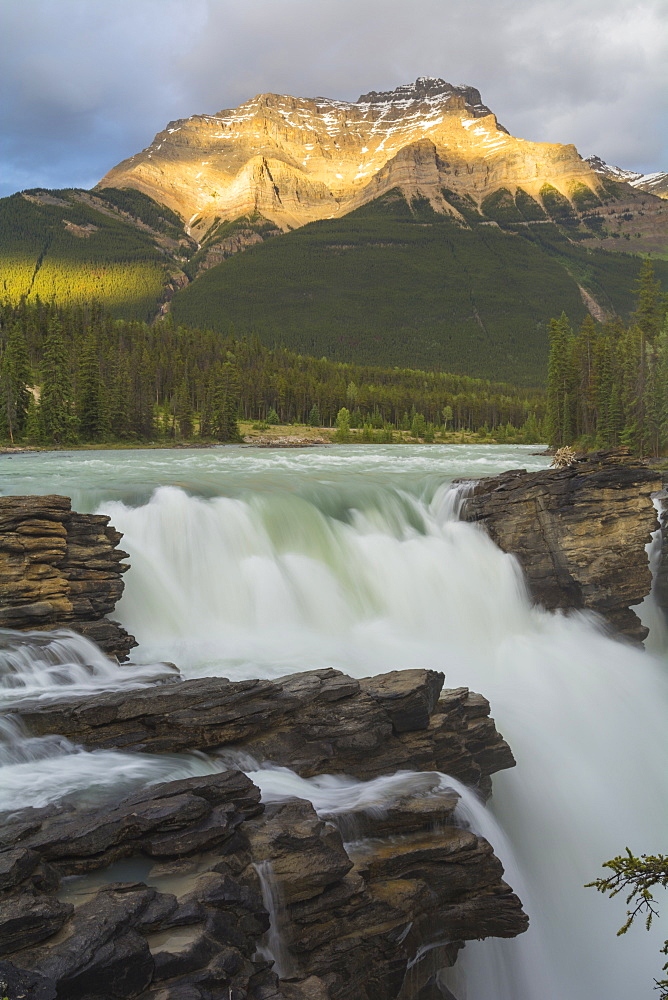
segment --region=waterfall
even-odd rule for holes
[[[258,876],[263,904],[269,916],[270,925],[258,944],[257,957],[273,962],[273,970],[280,979],[288,979],[298,975],[298,969],[296,963],[292,957],[283,935],[283,918],[284,904],[278,884],[273,876],[272,865],[270,861],[267,860],[253,864]]]
[[[121,667],[116,660],[109,658],[91,641],[64,628],[48,632],[35,631],[21,632],[0,628],[0,705],[8,705],[13,700],[35,697],[42,698],[86,694],[105,689],[115,689],[120,686],[132,689],[160,680],[172,679],[176,676],[174,668],[167,664],[149,664],[129,669]]]
[[[118,616],[140,641],[139,658],[175,660],[188,676],[216,672],[237,679],[333,665],[357,677],[409,666],[444,670],[447,686],[466,685],[490,698],[498,726],[516,753],[518,769],[496,775],[492,808],[521,862],[532,896],[530,936],[549,944],[541,975],[559,985],[552,991],[533,982],[520,988],[513,943],[483,944],[480,949],[503,951],[502,966],[515,965],[505,992],[516,1000],[543,1000],[556,994],[573,1000],[651,998],[653,976],[660,968],[661,928],[647,935],[640,927],[619,940],[614,936],[624,917],[624,908],[582,887],[601,873],[601,863],[625,849],[649,854],[664,849],[665,825],[668,689],[664,662],[611,637],[593,615],[549,613],[531,605],[517,562],[500,551],[479,528],[455,520],[456,506],[445,485],[424,499],[387,490],[386,502],[367,506],[368,494],[348,492],[344,507],[281,492],[200,500],[173,486],[157,490],[149,503],[137,508],[111,502],[103,507],[122,532],[133,566]],[[466,1000],[491,1000],[484,982],[477,986],[471,973]]]
[[[665,852],[668,744],[666,663],[657,650],[644,652],[611,637],[592,614],[551,614],[531,605],[516,561],[498,550],[478,527],[456,521],[456,502],[445,479],[546,462],[515,449],[367,447],[286,454],[225,449],[169,455],[151,452],[86,456],[28,458],[13,466],[12,490],[87,492],[123,533],[132,568],[115,615],[141,642],[133,657],[140,666],[117,668],[108,686],[119,686],[160,660],[175,661],[186,676],[270,677],[330,665],[359,677],[394,669],[430,667],[445,672],[447,687],[465,685],[489,698],[498,727],[513,749],[519,766],[495,776],[491,808],[462,820],[489,838],[525,902],[532,926],[521,939],[467,945],[449,989],[463,1000],[651,1000],[662,960],[658,950],[667,934],[665,918],[648,933],[640,926],[616,939],[625,911],[623,900],[610,901],[583,885],[601,874],[601,863],[629,847],[635,854]],[[168,780],[180,768],[213,766],[191,755],[162,764],[139,755],[109,754],[109,759],[57,745],[33,767],[41,787],[37,802],[55,800],[60,780],[67,795],[105,778],[117,760],[120,782]],[[24,771],[13,787],[15,809],[30,781]],[[38,777],[49,762],[55,762],[48,778]],[[157,482],[181,484],[153,489]]]

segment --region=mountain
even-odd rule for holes
[[[629,183],[635,189],[656,195],[661,198],[668,199],[668,172],[661,171],[645,174],[610,165],[597,156],[593,155],[586,158],[592,169],[599,175],[615,180]]]
[[[441,79],[423,78],[390,92],[364,94],[356,103],[261,94],[235,109],[171,122],[146,149],[113,168],[97,187],[135,188],[175,210],[187,221],[188,232],[200,240],[218,222],[258,213],[286,231],[315,220],[339,217],[399,186],[407,197],[418,195],[428,198],[436,210],[459,214],[443,194],[443,187],[479,202],[510,185],[512,193],[519,186],[536,199],[547,184],[568,200],[578,193],[583,200],[597,203],[602,181],[571,145],[536,143],[514,138],[497,121],[475,88],[454,86]]]
[[[95,193],[74,189],[51,191],[36,189],[0,199],[0,298],[15,302],[22,297],[69,302],[97,300],[119,317],[151,320],[167,303],[177,288],[189,282],[181,267],[196,247],[184,233],[182,220],[165,206],[161,206],[140,192],[107,190]]]
[[[658,279],[668,291],[668,203],[598,160],[583,161],[573,145],[532,142],[511,136],[474,89],[424,77],[392,91],[362,95],[356,103],[261,94],[236,109],[174,121],[146,149],[110,170],[92,191],[26,191],[0,201],[0,296],[82,301],[95,298],[118,316],[149,320],[170,311],[178,321],[226,332],[255,333],[267,344],[340,360],[438,369],[532,385],[544,380],[549,318],[565,309],[576,323],[589,311],[596,319],[629,318],[641,254],[653,253]]]

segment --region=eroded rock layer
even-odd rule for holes
[[[518,187],[539,200],[545,184],[567,198],[584,189],[594,194],[602,187],[598,176],[571,145],[537,143],[509,136],[474,88],[453,86],[441,79],[423,78],[390,92],[365,94],[355,104],[323,98],[308,99],[264,93],[234,109],[171,122],[145,150],[115,166],[97,187],[135,188],[180,213],[198,240],[219,222],[257,213],[285,229],[341,215],[399,186],[407,197],[427,197],[437,210],[458,213],[444,198],[444,188],[472,198],[475,203],[503,188],[513,191]]]
[[[496,730],[487,700],[462,688],[444,692],[439,699],[444,674],[428,670],[395,671],[359,681],[333,669],[320,669],[273,680],[230,681],[224,678],[202,678],[130,692],[124,691],[41,702],[18,702],[12,707],[36,736],[59,734],[89,749],[118,749],[158,753],[219,749],[244,751],[260,762],[267,760],[290,768],[305,777],[321,773],[342,773],[366,780],[404,768],[441,771],[487,792],[491,773],[514,765],[511,750]]]
[[[72,511],[69,497],[51,496],[0,496],[0,627],[19,630],[69,628],[93,640],[107,653],[124,660],[136,641],[121,626],[105,617],[113,610],[123,591],[122,573],[129,567],[123,561],[128,555],[117,547],[122,535],[109,525],[109,518],[103,515],[81,514]]]
[[[659,524],[651,498],[662,486],[660,475],[644,465],[616,452],[599,452],[564,469],[550,469],[534,473],[518,470],[476,482],[463,505],[462,518],[482,525],[497,545],[518,558],[533,598],[548,609],[588,609],[599,613],[615,630],[639,642],[646,637],[648,631],[631,608],[639,604],[651,591],[652,579],[645,547]]]
[[[463,689],[440,693],[443,676],[432,671],[401,671],[359,682],[327,669],[270,683],[233,684],[217,679],[218,691],[184,684],[123,695],[125,703],[141,699],[134,713],[135,734],[156,730],[156,751],[171,718],[178,746],[189,723],[194,747],[216,740],[259,753],[270,750],[305,775],[333,769],[342,760],[348,773],[366,776],[416,768],[426,771],[379,806],[353,808],[343,816],[316,811],[308,800],[293,798],[263,806],[251,778],[234,769],[161,784],[94,808],[76,809],[69,804],[0,816],[0,982],[31,988],[40,999],[107,1000],[402,1000],[417,997],[437,969],[451,965],[464,941],[488,936],[513,937],[526,929],[528,921],[488,842],[457,824],[458,793],[429,769],[447,765],[452,774],[486,787],[491,772],[513,764],[512,755],[490,720],[486,700]],[[117,724],[119,704],[88,698],[76,702],[62,725],[71,732],[74,719],[105,733],[104,745],[137,746]],[[170,717],[147,712],[146,695],[178,694]],[[57,710],[27,711],[15,709],[34,724],[55,719]]]

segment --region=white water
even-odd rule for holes
[[[38,631],[20,633],[12,630],[0,629],[0,705],[9,706],[12,700],[24,700],[31,697],[42,699],[85,694],[121,686],[129,690],[156,681],[173,679],[176,672],[167,664],[148,664],[127,669],[103,654],[93,642],[66,629],[55,630],[47,633]]]
[[[529,606],[516,564],[473,527],[450,520],[453,505],[443,484],[451,477],[535,464],[524,449],[367,448],[284,454],[228,451],[170,456],[150,454],[143,467],[118,455],[44,466],[41,480],[34,458],[17,469],[12,487],[17,492],[69,491],[67,477],[78,468],[80,501],[99,502],[124,535],[132,566],[117,616],[140,640],[140,660],[173,659],[187,674],[220,673],[231,677],[268,676],[331,664],[359,677],[395,668],[427,666],[445,671],[447,686],[467,685],[489,697],[499,727],[512,746],[519,767],[494,777],[494,811],[521,863],[529,889],[531,929],[522,942],[485,943],[467,950],[465,983],[454,990],[462,1000],[650,1000],[662,959],[657,951],[667,932],[657,925],[648,935],[639,927],[621,939],[614,937],[625,907],[582,887],[600,873],[600,863],[628,846],[636,853],[665,851],[668,709],[665,660],[612,640],[590,617],[551,615]],[[156,481],[173,483],[146,502]],[[536,960],[541,941],[548,943],[549,955]]]

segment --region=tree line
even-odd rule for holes
[[[641,265],[637,286],[636,307],[630,324],[625,325],[618,318],[598,325],[588,315],[576,332],[565,314],[551,321],[547,400],[547,426],[550,444],[556,447],[575,444],[582,448],[628,446],[634,454],[657,457],[668,453],[668,301],[661,291],[650,260],[646,258]]]
[[[305,356],[289,350],[264,346],[256,336],[239,338],[231,328],[227,334],[175,325],[169,317],[152,325],[133,320],[116,320],[96,304],[62,307],[47,302],[23,300],[17,304],[0,303],[0,439],[59,446],[82,442],[139,442],[165,439],[229,441],[239,440],[238,420],[335,426],[341,409],[348,410],[347,425],[367,433],[405,429],[427,441],[439,430],[496,432],[507,439],[539,441],[544,439],[545,393],[458,375],[342,363]]]

